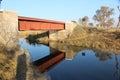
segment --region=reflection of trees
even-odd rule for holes
[[[116,70],[114,74],[115,79],[116,78],[119,77],[119,65],[118,58],[118,54],[115,54],[116,66]]]
[[[119,13],[118,22],[117,27],[120,27],[120,15]],[[120,12],[120,6],[117,7],[119,12]]]
[[[112,53],[101,52],[95,51],[95,55],[97,58],[98,56],[100,61],[104,61],[110,59],[112,59]],[[118,58],[118,54],[115,54],[115,59],[116,63],[115,67],[116,69],[113,75],[114,75],[115,78],[119,78],[119,65]]]
[[[96,50],[95,55],[97,57],[98,57],[100,61],[104,61],[110,59],[112,59],[112,53],[101,52],[97,52]]]

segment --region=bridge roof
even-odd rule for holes
[[[26,17],[22,16],[18,16],[18,19],[21,20],[28,21],[41,22],[53,23],[60,24],[65,24],[65,22],[57,21],[53,20],[49,20],[36,18]]]

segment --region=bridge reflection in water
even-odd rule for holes
[[[46,45],[41,44],[34,42],[36,43],[32,43],[28,41],[27,41],[23,38],[21,38],[20,41],[21,47],[24,48],[29,51],[30,55],[31,63],[38,68],[39,71],[42,72],[48,71],[56,65],[65,59],[66,55],[65,52],[63,52],[49,46],[49,44],[44,44]]]
[[[61,61],[65,59],[65,53],[63,52],[57,51],[53,53],[52,53],[49,55],[45,57],[33,62],[33,65],[37,66],[37,67],[40,72],[44,72],[49,70],[57,64],[61,62]]]

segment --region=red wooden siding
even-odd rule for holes
[[[65,57],[65,53],[62,53],[49,60],[43,64],[37,67],[39,71],[42,71],[43,72],[47,69],[49,69],[54,66],[58,63],[62,61]]]
[[[20,32],[22,30],[61,30],[65,28],[65,23],[63,22],[54,21],[50,20],[46,20],[34,18],[23,17],[19,16],[18,19],[19,24],[19,28]]]

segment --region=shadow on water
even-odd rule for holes
[[[30,40],[28,41],[35,43],[33,42],[37,40],[36,39],[48,36],[49,32],[48,31],[40,34],[32,35],[28,35],[28,37],[26,39]]]
[[[38,36],[36,39],[32,39],[31,37],[28,38],[27,36],[26,42],[30,45],[37,46],[35,45],[40,45],[41,43],[39,42],[37,40]],[[49,46],[49,43],[42,43],[42,44]],[[31,36],[33,35],[28,35]],[[36,36],[35,34],[34,36]],[[38,35],[38,34],[37,33],[37,35]]]
[[[26,80],[27,67],[26,60],[26,54],[22,54],[18,56],[17,63],[17,67],[16,74],[17,72],[16,76],[16,80]]]
[[[40,42],[44,42],[45,44],[48,44],[48,38],[49,38],[49,31],[46,31],[42,33],[37,33],[37,34],[30,34],[26,38],[27,43],[29,43],[30,45],[37,45],[37,44],[40,44]],[[40,41],[38,42],[38,41]],[[41,41],[42,40],[42,41]],[[46,43],[45,42],[46,42]]]
[[[49,35],[52,34],[53,34],[59,31],[60,30],[49,30],[51,31],[46,31],[42,33],[36,34],[29,34],[26,38],[28,43],[31,44],[35,45],[36,44],[43,43],[44,44],[48,44],[49,40]],[[38,42],[39,40],[39,43]]]

